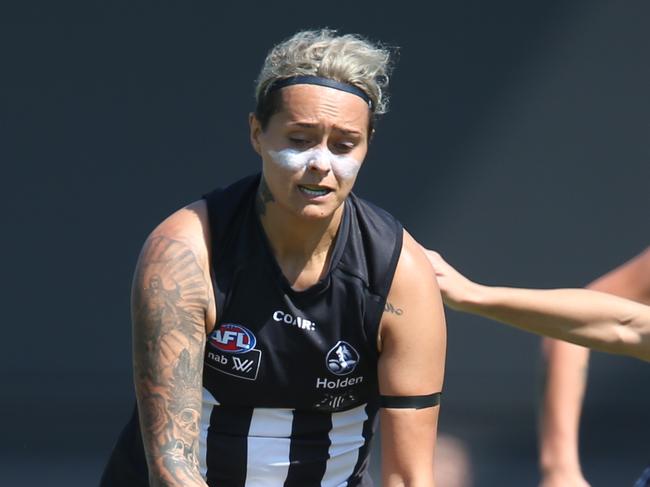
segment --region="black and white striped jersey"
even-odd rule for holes
[[[372,485],[367,471],[369,450],[378,408],[377,366],[377,331],[402,246],[402,226],[389,214],[352,194],[346,199],[342,221],[334,243],[328,270],[323,279],[305,291],[293,291],[275,260],[255,210],[255,195],[260,176],[256,175],[206,195],[211,235],[211,259],[218,318],[214,331],[207,337],[203,373],[203,402],[200,437],[200,469],[209,486],[220,487],[335,487]],[[131,443],[141,442],[139,433],[126,435]]]

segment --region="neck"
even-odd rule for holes
[[[267,189],[260,187],[257,196],[258,215],[274,256],[284,275],[294,288],[301,289],[307,288],[317,282],[324,274],[328,264],[334,240],[340,224],[344,209],[342,204],[329,218],[315,219],[305,219],[280,207],[273,200]]]

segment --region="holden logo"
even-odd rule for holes
[[[246,328],[237,324],[227,323],[221,325],[218,329],[212,332],[209,338],[209,343],[215,348],[223,352],[237,354],[247,352],[255,348],[256,343],[256,339],[253,333]]]
[[[346,375],[351,373],[355,368],[359,360],[359,354],[351,345],[344,341],[339,341],[328,353],[326,359],[326,364],[329,371],[337,375]]]

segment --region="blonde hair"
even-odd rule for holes
[[[394,50],[369,41],[356,34],[338,35],[335,30],[327,29],[301,31],[273,47],[266,58],[256,83],[257,114],[259,118],[270,110],[263,107],[268,104],[269,89],[275,80],[301,75],[309,75],[327,78],[352,85],[364,91],[372,100],[373,114],[378,116],[388,111],[388,101],[387,88],[392,68],[391,55]],[[277,107],[273,107],[266,115],[270,117]],[[261,120],[263,124],[268,120]]]

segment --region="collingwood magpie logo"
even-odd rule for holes
[[[359,360],[359,354],[351,345],[344,341],[339,341],[328,353],[326,357],[326,364],[329,371],[336,375],[347,375],[353,372]]]

